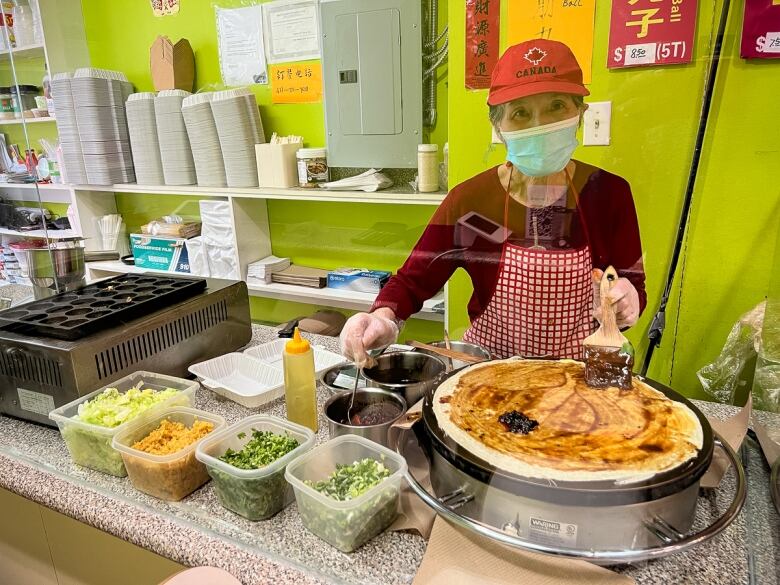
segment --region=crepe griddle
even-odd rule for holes
[[[714,448],[712,429],[706,417],[687,399],[667,386],[649,379],[636,377],[641,381],[661,392],[671,400],[682,403],[693,411],[701,424],[703,435],[703,445],[695,457],[670,470],[655,475],[647,480],[624,484],[611,480],[580,482],[554,481],[517,475],[497,468],[469,451],[448,437],[439,426],[433,411],[433,398],[437,386],[462,370],[456,370],[441,376],[434,388],[426,392],[422,409],[425,434],[430,441],[430,447],[434,449],[445,459],[462,472],[490,486],[518,495],[558,504],[571,505],[601,506],[639,503],[657,499],[680,492],[698,481],[708,469],[712,459]]]
[[[183,278],[146,274],[128,274],[107,279],[73,291],[61,293],[42,299],[30,302],[0,313],[0,327],[22,333],[67,340],[75,340],[120,324],[161,309],[202,292],[208,286],[205,278]]]

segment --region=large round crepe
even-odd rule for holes
[[[700,422],[690,409],[635,378],[631,390],[615,388],[597,389],[587,386],[584,379],[584,364],[570,360],[555,361],[508,359],[474,365],[451,377],[436,389],[433,400],[433,410],[442,431],[457,443],[496,468],[522,476],[564,481],[620,480],[628,482],[637,481],[676,467],[694,457],[702,446],[703,436]],[[508,411],[519,411],[540,424],[528,434],[511,433],[497,419]]]

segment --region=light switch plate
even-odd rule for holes
[[[588,108],[584,114],[583,125],[583,145],[587,146],[592,145],[609,145],[611,134],[611,102],[589,102]]]

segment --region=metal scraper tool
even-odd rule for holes
[[[617,325],[614,307],[609,298],[608,294],[611,288],[618,281],[618,275],[613,267],[609,266],[602,276],[600,283],[601,315],[600,327],[583,341],[583,346],[585,362],[585,380],[588,385],[597,388],[616,387],[627,389],[632,388],[632,370],[634,359],[634,350],[630,342],[620,331]]]

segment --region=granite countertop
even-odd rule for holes
[[[370,583],[377,584],[411,583],[425,551],[425,541],[415,533],[385,532],[353,553],[341,553],[304,529],[294,503],[268,521],[250,522],[220,506],[211,482],[180,502],[164,502],[134,490],[128,478],[117,478],[73,465],[58,430],[0,416],[0,486],[109,533],[186,565],[213,565],[229,571],[246,584]],[[748,500],[744,511],[723,534],[699,548],[659,560],[614,569],[632,576],[641,585],[677,583],[730,585],[755,582],[780,585],[780,520],[770,501],[768,490],[768,468],[759,450],[751,443],[742,451],[747,464]],[[258,411],[251,411],[201,388],[196,396],[195,407],[220,414],[230,424]],[[697,510],[697,524],[706,523],[712,513],[727,507],[733,494],[734,476],[728,473],[722,486]],[[275,329],[255,325],[250,346],[276,339]],[[697,403],[706,414],[723,419],[734,411],[731,407],[708,403]],[[755,416],[768,425],[780,430],[780,415],[757,412]],[[282,398],[258,410],[280,416],[285,412]],[[309,335],[313,342],[336,350],[337,339]],[[327,441],[327,426],[321,419],[317,442]],[[321,405],[328,396],[325,388],[318,388],[318,399]]]

